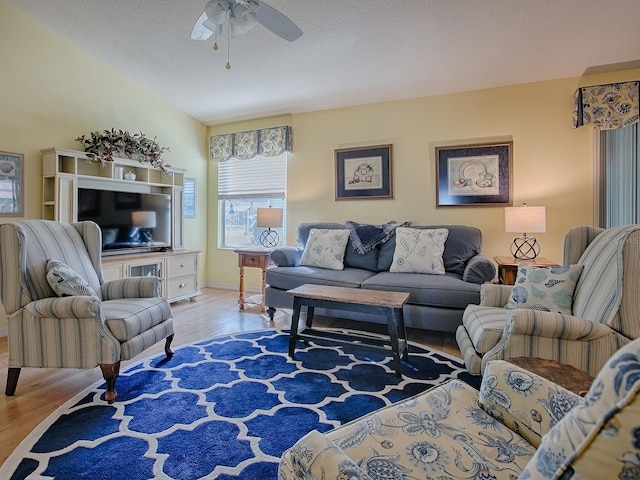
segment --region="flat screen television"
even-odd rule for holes
[[[77,189],[78,203],[78,221],[92,220],[100,226],[102,233],[102,247],[104,256],[131,253],[166,250],[171,248],[171,196],[167,194],[142,192],[108,190],[81,186]]]

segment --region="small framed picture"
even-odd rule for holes
[[[471,145],[466,145],[436,148],[436,206],[512,206],[512,142]]]
[[[336,174],[336,200],[357,199],[370,199],[393,198],[392,185],[392,144],[335,150]]]
[[[183,210],[184,218],[196,218],[196,178],[189,178],[185,177],[183,184]]]
[[[0,216],[13,216],[20,217],[24,215],[24,169],[24,154],[5,152],[0,151]]]

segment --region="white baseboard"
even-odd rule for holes
[[[217,283],[205,283],[204,287],[209,288],[214,288],[226,290],[233,290],[238,291],[238,285],[236,284],[233,285]],[[245,286],[245,293],[261,293],[260,289],[259,287]]]

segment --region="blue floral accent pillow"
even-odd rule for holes
[[[305,266],[311,266],[335,270],[344,270],[344,265],[343,261],[346,247],[349,237],[349,231],[345,229],[344,230],[328,229],[318,229],[312,228],[300,261],[300,265]]]
[[[96,292],[88,283],[88,282],[67,265],[57,260],[50,259],[47,263],[47,273],[46,278],[52,289],[58,296],[73,296],[77,295],[92,296],[97,296]]]
[[[443,256],[445,245],[449,232],[448,229],[441,228],[437,229],[416,229],[412,228],[398,227],[396,230],[396,245],[392,262],[389,271],[395,273],[418,273],[444,275],[445,271],[442,255]]]
[[[569,265],[550,267],[533,266],[521,264],[518,268],[517,277],[508,302],[505,308],[522,308],[567,314],[571,314],[574,290],[583,269],[583,265]]]

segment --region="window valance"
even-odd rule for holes
[[[258,155],[269,157],[274,157],[291,151],[291,126],[280,126],[265,129],[218,135],[210,137],[210,154],[213,161],[220,162],[224,162],[233,157],[244,160],[250,159]]]
[[[601,130],[607,130],[620,128],[637,123],[639,119],[640,104],[639,99],[639,81],[627,82],[577,88],[574,96],[575,100],[573,118],[573,127],[588,126]]]

